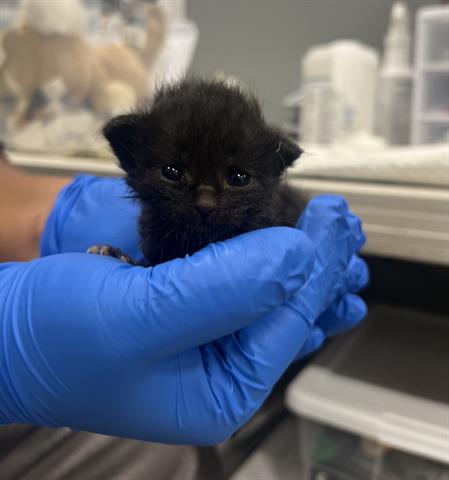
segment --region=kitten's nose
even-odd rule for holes
[[[197,205],[196,208],[197,210],[200,214],[204,221],[205,220],[215,211],[215,208],[203,207]]]
[[[200,184],[197,188],[197,192],[196,207],[203,217],[207,217],[216,209],[217,205],[217,192],[212,186],[208,185]]]

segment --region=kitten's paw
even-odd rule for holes
[[[110,256],[111,257],[116,258],[125,263],[133,265],[138,265],[131,257],[127,255],[118,248],[107,245],[96,245],[88,248],[86,253],[91,254]]]

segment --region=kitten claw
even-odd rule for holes
[[[100,254],[100,252],[101,246],[96,245],[94,246],[89,247],[86,251],[87,254]]]
[[[129,256],[124,253],[118,248],[107,245],[96,245],[88,248],[86,253],[107,256],[114,258],[116,258],[124,263],[134,265],[138,264]]]

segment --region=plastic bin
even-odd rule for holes
[[[449,322],[445,318],[389,307],[377,307],[362,326],[351,335],[338,339],[293,381],[287,392],[287,405],[297,415],[300,434],[301,480],[449,480]]]
[[[414,79],[415,85],[414,91],[411,141],[415,144],[445,142],[449,141],[449,99],[448,95],[449,87],[449,6],[445,5],[421,7],[418,11],[416,20],[415,65]]]
[[[108,119],[118,114],[127,112],[151,99],[157,85],[185,74],[193,56],[198,36],[197,27],[185,17],[185,0],[161,0],[152,2],[142,0],[0,0],[0,138],[9,148],[36,157],[37,164],[42,157],[49,159],[48,154],[65,157],[111,157],[110,149],[100,133],[101,128]]]
[[[69,155],[83,155],[87,152],[100,156],[107,155],[108,149],[99,132],[103,123],[112,116],[129,110],[138,102],[150,97],[154,83],[156,58],[165,40],[165,19],[162,8],[137,0],[122,2],[105,2],[101,0],[76,0],[64,1],[42,0],[2,0],[0,10],[0,135],[10,148],[32,152],[51,152]]]

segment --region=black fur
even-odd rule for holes
[[[302,203],[293,197],[281,180],[282,173],[301,155],[302,150],[278,130],[266,124],[258,101],[240,88],[217,81],[208,81],[191,78],[163,88],[157,92],[151,106],[131,114],[114,118],[102,130],[127,175],[127,182],[142,205],[140,224],[143,254],[150,265],[191,254],[210,243],[263,227],[277,225],[293,225],[302,207]],[[206,219],[197,208],[199,185],[212,187],[216,195],[216,208]],[[243,187],[229,186],[225,180],[230,166],[237,167],[252,175],[252,183]],[[179,182],[171,182],[162,175],[162,167],[173,164],[184,171],[184,177]]]

